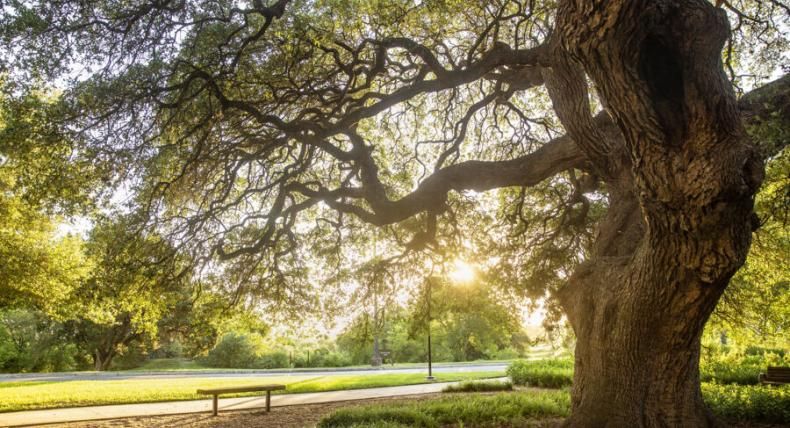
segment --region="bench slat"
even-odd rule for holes
[[[197,394],[212,395],[235,393],[252,392],[265,391],[284,390],[287,388],[283,385],[258,385],[254,386],[230,387],[221,388],[203,389],[198,389]]]

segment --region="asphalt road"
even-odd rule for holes
[[[306,375],[313,374],[323,376],[390,374],[407,373],[427,373],[427,365],[420,367],[384,367],[375,369],[369,368],[330,369],[254,370],[220,370],[168,371],[133,371],[97,372],[36,373],[12,374],[0,374],[0,382],[41,381],[109,380],[131,379],[184,378],[248,378],[290,375]],[[433,373],[447,373],[493,371],[504,371],[508,363],[489,363],[455,364],[448,363],[442,364],[434,364]]]

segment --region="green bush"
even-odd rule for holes
[[[254,364],[256,368],[267,369],[282,368],[286,368],[290,366],[289,359],[288,355],[284,352],[273,352],[264,354],[257,358]]]
[[[741,352],[733,349],[726,352],[707,352],[700,361],[700,377],[703,382],[712,382],[723,384],[753,385],[758,383],[759,373],[764,372],[768,366],[790,366],[790,356],[786,356],[782,350],[750,347]]]
[[[514,384],[538,387],[554,388],[558,388],[571,385],[573,376],[573,363],[571,359],[567,358],[558,358],[556,359],[534,360],[521,360],[515,361],[508,366],[507,373]]]
[[[511,347],[500,349],[495,351],[491,354],[492,358],[496,360],[509,360],[518,358],[522,355],[519,351]]]
[[[87,360],[87,355],[73,343],[63,338],[69,336],[61,323],[52,320],[40,313],[26,310],[15,309],[6,311],[0,311],[0,372],[41,372],[68,371],[86,368]]]
[[[342,367],[349,366],[353,364],[352,358],[348,353],[344,352],[333,351],[325,348],[320,348],[309,352],[309,361],[308,361],[306,351],[304,354],[298,355],[294,358],[293,363],[294,367],[298,368],[307,367]]]
[[[756,421],[774,423],[790,423],[790,386],[776,386],[756,385],[752,386],[732,385],[723,385],[712,383],[702,383],[702,390],[705,401],[715,413],[722,417],[730,419]]]
[[[513,389],[513,384],[508,381],[468,381],[449,385],[442,390],[442,392],[452,393],[455,392],[478,392],[501,391],[509,391]]]
[[[725,384],[754,385],[758,383],[758,374],[766,369],[760,358],[751,357],[743,358],[734,355],[730,357],[724,357],[700,363],[700,379],[704,382],[713,382]]]
[[[252,368],[259,357],[263,348],[263,342],[260,334],[248,333],[227,333],[221,337],[219,341],[203,361],[208,367],[227,368]]]
[[[318,366],[323,367],[344,367],[352,365],[351,357],[345,353],[332,351],[321,356],[320,360],[318,362]]]
[[[12,338],[5,327],[0,323],[0,372],[3,372],[7,364],[10,366],[9,362],[13,361],[17,354],[16,344],[14,343]]]
[[[112,360],[111,370],[127,370],[137,368],[145,364],[149,357],[145,345],[137,343],[124,347],[120,353]]]
[[[751,356],[753,355],[758,356],[763,356],[768,353],[776,354],[780,357],[785,357],[786,353],[786,349],[774,348],[768,348],[757,346],[747,346],[744,351],[744,355]]]
[[[151,359],[166,359],[181,358],[185,356],[184,347],[181,342],[177,338],[161,346],[149,354]]]

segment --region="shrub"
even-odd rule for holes
[[[177,339],[174,340],[163,345],[158,348],[150,353],[150,357],[154,359],[161,359],[180,358],[184,356],[184,347],[181,342]]]
[[[500,349],[495,351],[491,354],[492,358],[496,360],[509,360],[519,358],[521,355],[518,350],[511,347]]]
[[[395,422],[389,421],[377,421],[373,422],[365,423],[351,425],[349,428],[410,428],[411,425]]]
[[[702,383],[702,390],[705,401],[716,414],[725,418],[731,419],[755,421],[774,423],[790,423],[790,386],[774,386],[756,385],[752,386],[732,385],[721,385],[713,383]]]
[[[352,358],[348,353],[344,352],[331,351],[325,348],[321,348],[316,350],[312,350],[309,354],[310,358],[308,362],[307,357],[307,353],[295,356],[293,363],[294,367],[298,368],[305,367],[342,367],[349,366],[353,364]]]
[[[16,357],[17,353],[16,346],[10,337],[5,330],[4,326],[0,325],[0,372],[3,372],[7,364],[12,361]]]
[[[754,385],[758,383],[758,375],[766,370],[767,366],[785,366],[790,365],[790,357],[779,350],[751,347],[742,352],[735,351],[710,353],[700,360],[700,377],[703,382],[712,382],[724,384]]]
[[[256,368],[269,369],[280,368],[284,368],[289,367],[289,360],[288,355],[284,352],[272,352],[264,354],[257,358],[254,364]]]
[[[507,372],[514,384],[539,387],[558,388],[571,385],[573,376],[573,361],[567,358],[536,360],[532,361],[528,360],[521,360],[515,361],[508,367]]]
[[[384,406],[372,406],[356,408],[340,409],[322,420],[318,425],[319,428],[329,428],[382,426],[374,424],[386,423],[414,427],[433,428],[439,426],[434,419],[416,410],[404,407]]]
[[[321,367],[343,367],[352,365],[351,359],[349,355],[345,353],[333,351],[323,355],[322,356],[317,364]]]
[[[142,366],[148,359],[148,356],[145,345],[138,343],[123,347],[121,351],[112,361],[110,368],[112,370],[128,370]]]
[[[263,345],[261,336],[258,334],[227,333],[221,337],[219,341],[212,350],[211,349],[203,362],[210,367],[227,368],[252,368],[260,355]]]
[[[468,381],[463,383],[451,384],[444,388],[442,392],[452,393],[455,392],[477,392],[500,391],[509,391],[513,389],[513,386],[512,382],[506,381]]]
[[[780,357],[785,357],[786,353],[786,350],[779,348],[768,348],[757,346],[750,346],[752,345],[746,347],[744,351],[745,355],[749,356],[753,355],[758,356],[762,356],[768,353],[776,354]]]
[[[52,320],[40,313],[26,310],[15,309],[6,311],[0,311],[0,372],[40,372],[67,371],[85,368],[86,356],[74,343],[65,339],[68,335],[64,328],[63,324]]]
[[[761,371],[764,371],[764,367],[760,358],[743,358],[734,354],[729,355],[701,362],[700,367],[700,379],[704,382],[713,382],[727,384],[754,385],[758,383],[758,376]]]

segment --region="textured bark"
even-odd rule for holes
[[[753,198],[762,178],[762,164],[741,123],[733,90],[722,70],[720,52],[729,30],[725,14],[705,1],[661,1],[571,0],[560,3],[551,68],[544,77],[559,117],[606,183],[610,194],[610,210],[600,227],[592,259],[575,273],[558,295],[578,338],[571,414],[567,426],[668,427],[703,427],[715,425],[701,398],[698,367],[701,332],[705,323],[733,273],[742,265],[749,247],[753,223]],[[613,139],[600,137],[605,130],[589,115],[584,73],[591,78],[623,137]]]

